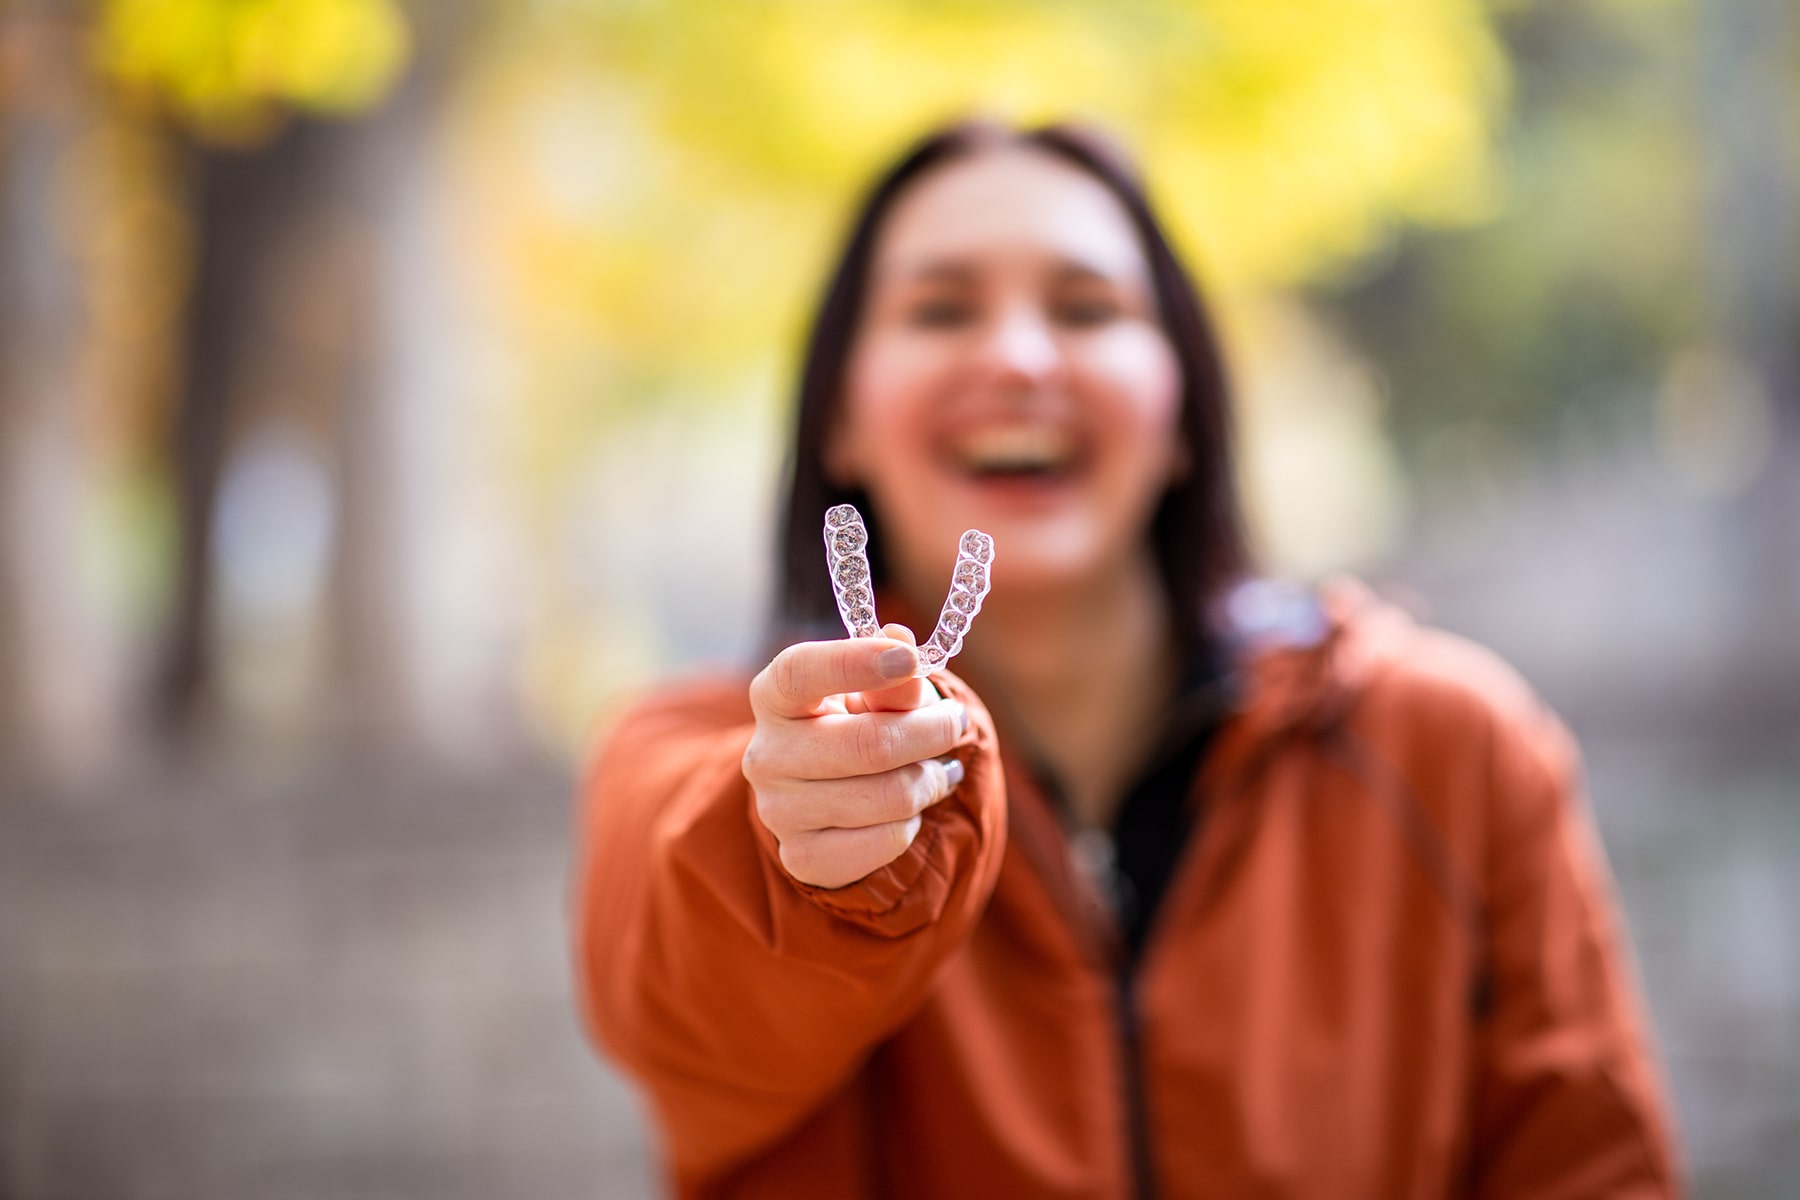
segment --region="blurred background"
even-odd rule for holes
[[[1699,1196],[1800,1196],[1800,72],[1800,17],[1789,0],[1312,0],[1117,0],[1113,3],[583,0],[14,0],[0,5],[0,1197],[635,1196],[652,1188],[650,1149],[630,1092],[584,1044],[565,979],[563,902],[571,799],[585,749],[635,691],[676,671],[749,659],[766,610],[773,514],[800,334],[860,182],[928,123],[966,112],[1100,120],[1143,156],[1154,196],[1221,309],[1239,378],[1247,500],[1269,569],[1302,579],[1351,570],[1514,660],[1581,736]]]

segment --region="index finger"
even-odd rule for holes
[[[816,715],[827,696],[889,688],[910,676],[918,666],[917,650],[901,641],[884,637],[799,643],[783,650],[751,681],[750,700],[755,711],[791,719]]]

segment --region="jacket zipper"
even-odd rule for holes
[[[1131,1194],[1139,1200],[1155,1200],[1155,1193],[1145,1092],[1138,1012],[1131,964],[1125,961],[1117,969],[1117,995],[1123,1087],[1132,1183]]]
[[[1135,984],[1137,968],[1149,960],[1159,926],[1166,924],[1180,890],[1176,882],[1200,870],[1202,838],[1210,836],[1203,827],[1191,831],[1183,860],[1168,885],[1135,959],[1127,952],[1121,937],[1112,941],[1113,964],[1130,1163],[1131,1193],[1137,1200],[1155,1200],[1157,1193],[1150,1134],[1140,1022]],[[1220,790],[1220,796],[1235,795],[1244,784]],[[1215,825],[1219,801],[1215,800],[1211,806],[1216,814],[1202,824]],[[1244,781],[1253,777],[1253,772],[1245,772]],[[1260,769],[1260,759],[1253,764]]]

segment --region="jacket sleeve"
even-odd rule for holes
[[[1567,731],[1539,707],[1515,725],[1502,724],[1495,741],[1485,885],[1489,975],[1488,1010],[1477,1031],[1478,1074],[1474,1099],[1473,1194],[1480,1197],[1658,1197],[1679,1194],[1673,1142],[1608,869],[1579,782],[1579,758]]]
[[[774,840],[757,819],[740,759],[754,729],[743,683],[674,692],[639,708],[620,721],[581,790],[572,894],[576,984],[589,1030],[649,1094],[676,1178],[687,1183],[718,1176],[776,1143],[847,1081],[872,1049],[917,1010],[941,961],[965,941],[994,887],[1005,844],[1005,795],[991,719],[969,689],[947,673],[932,677],[941,692],[964,702],[971,720],[955,751],[965,764],[965,780],[950,797],[928,810],[914,843],[903,856],[854,885],[832,891],[800,884],[780,866]]]

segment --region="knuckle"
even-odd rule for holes
[[[885,824],[860,831],[860,836],[854,840],[849,857],[854,877],[860,880],[888,865],[898,855],[887,832],[890,825]]]
[[[909,768],[901,768],[883,775],[876,800],[879,815],[889,819],[910,815],[916,808],[918,791],[913,771]]]
[[[936,798],[936,786],[932,771],[927,763],[922,762],[908,765],[901,773],[902,781],[903,804],[896,806],[905,817],[911,817],[929,806]]]
[[[944,716],[935,712],[915,710],[906,717],[907,759],[915,761],[924,760],[946,752],[952,747],[958,735],[955,715]]]
[[[803,675],[799,654],[800,647],[789,647],[779,653],[766,669],[770,682],[778,694],[791,698],[799,698],[802,689]]]
[[[917,818],[890,823],[886,828],[890,833],[890,851],[887,861],[891,861],[906,852],[912,844],[918,828]]]
[[[740,761],[740,768],[745,778],[753,783],[771,777],[768,768],[769,750],[766,740],[766,735],[759,729],[751,738],[744,751]]]
[[[778,841],[778,850],[781,863],[790,876],[801,882],[812,882],[813,858],[809,848],[810,839],[802,838],[791,838]]]
[[[858,762],[864,765],[878,768],[886,765],[892,755],[894,747],[894,736],[890,725],[884,721],[864,719],[856,723],[853,750]]]
[[[933,759],[929,776],[929,799],[926,807],[937,804],[947,798],[954,791],[949,766],[942,761]]]
[[[784,824],[782,817],[786,806],[771,792],[760,788],[753,788],[754,807],[758,820],[768,829],[779,836],[780,827]]]

